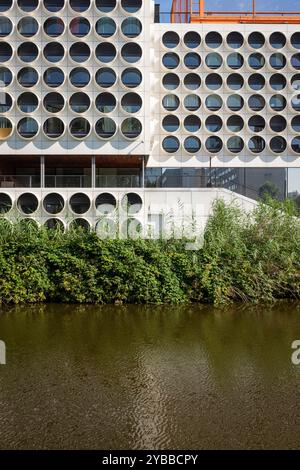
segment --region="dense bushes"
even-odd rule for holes
[[[186,250],[186,240],[100,240],[95,233],[76,230],[64,233],[18,224],[10,228],[5,224],[0,226],[0,300],[2,304],[28,302],[133,303],[158,303],[203,302],[222,303],[234,300],[249,301],[271,301],[277,298],[300,298],[300,229],[292,204],[287,202],[283,205],[276,203],[261,205],[250,216],[244,214],[235,206],[227,206],[221,201],[217,201],[206,229],[203,247],[197,251]]]

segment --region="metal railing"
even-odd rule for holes
[[[3,188],[16,188],[20,187],[33,188],[39,188],[41,185],[41,180],[40,175],[0,175],[0,187]]]
[[[66,187],[67,188],[86,188],[91,187],[91,176],[87,175],[45,175],[45,187],[62,188]]]
[[[96,175],[96,186],[97,188],[101,187],[106,188],[117,188],[121,187],[130,188],[136,188],[141,187],[142,184],[140,175]]]

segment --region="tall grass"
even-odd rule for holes
[[[250,214],[245,214],[236,205],[226,205],[222,200],[218,200],[206,227],[203,247],[195,252],[187,250],[187,240],[144,240],[100,239],[96,233],[78,229],[70,230],[65,233],[59,230],[49,230],[32,226],[23,222],[12,225],[0,221],[0,300],[1,304],[47,302],[98,303],[171,303],[203,302],[219,304],[235,301],[250,302],[271,302],[277,299],[300,297],[300,226],[293,204],[289,202],[281,203],[270,201],[266,204],[261,204]]]

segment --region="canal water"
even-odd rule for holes
[[[27,307],[21,306],[0,311],[0,339],[6,342],[7,364],[0,366],[0,449],[112,449],[293,448],[300,448],[300,367],[291,363],[291,343],[300,337],[300,304],[282,302],[274,306],[238,306],[222,309],[204,306],[171,307],[46,305]]]

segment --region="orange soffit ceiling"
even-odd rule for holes
[[[300,24],[300,11],[296,12],[272,12],[256,11],[256,0],[252,0],[252,7],[251,11],[205,11],[205,0],[173,0],[171,12],[171,23],[235,23],[288,24]]]

